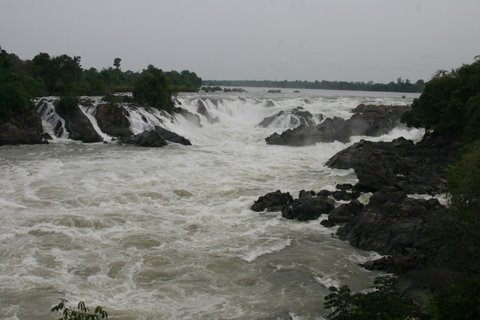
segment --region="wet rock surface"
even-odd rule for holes
[[[366,136],[379,136],[387,133],[400,124],[402,114],[410,108],[405,106],[363,105],[359,105],[352,111],[354,114],[351,118],[347,120],[337,117],[325,119],[323,122],[314,127],[302,125],[294,129],[287,130],[280,134],[275,133],[265,139],[268,144],[272,144],[296,146],[305,146],[321,142],[331,142],[335,141],[348,142],[351,136],[365,135]]]
[[[67,112],[63,112],[59,114],[65,121],[65,126],[69,134],[69,138],[73,140],[78,140],[87,143],[101,142],[103,140],[98,134],[93,127],[90,121],[80,109],[78,105],[71,110]]]
[[[265,117],[257,126],[264,127],[268,127],[276,121],[278,121],[283,118],[288,118],[289,121],[288,126],[299,126],[314,127],[316,124],[315,116],[301,107],[296,108],[285,111],[281,111],[271,116]],[[323,119],[323,115],[317,115],[317,119],[321,120]]]
[[[38,144],[47,143],[42,137],[43,130],[40,116],[33,110],[28,110],[4,119],[0,119],[0,145],[32,144]]]
[[[96,109],[95,117],[100,128],[103,132],[111,136],[116,137],[127,137],[132,135],[130,128],[130,124],[128,118],[128,111],[121,107],[109,104],[99,104]]]

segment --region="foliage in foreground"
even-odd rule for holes
[[[334,310],[328,315],[328,319],[337,320],[401,320],[414,318],[416,314],[416,309],[412,300],[402,295],[398,290],[398,280],[394,277],[377,277],[374,282],[373,291],[366,293],[358,293],[352,294],[348,286],[343,286],[339,288],[333,287],[329,288],[330,294],[325,297],[325,308]]]
[[[61,299],[60,303],[52,308],[50,312],[58,312],[62,314],[62,317],[57,320],[91,320],[108,319],[108,313],[99,306],[96,307],[93,313],[86,307],[84,302],[80,301],[78,304],[76,309],[72,307],[67,307],[65,303],[69,302],[65,299]]]

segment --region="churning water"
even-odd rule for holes
[[[248,208],[258,196],[279,189],[296,195],[299,190],[331,189],[338,183],[355,181],[354,172],[328,169],[323,165],[328,158],[349,145],[336,142],[298,148],[266,145],[263,139],[275,131],[281,132],[292,125],[290,119],[280,119],[267,128],[255,126],[265,117],[300,105],[314,114],[349,117],[349,110],[360,103],[409,104],[412,97],[402,99],[401,94],[357,93],[302,90],[295,94],[269,94],[257,89],[253,92],[209,95],[189,94],[178,97],[183,107],[195,113],[196,101],[201,98],[212,115],[219,118],[219,123],[209,124],[202,118],[203,127],[199,127],[180,116],[164,125],[191,140],[193,146],[170,145],[157,149],[107,144],[85,144],[59,139],[48,145],[30,146],[4,146],[0,150],[0,319],[54,319],[49,310],[63,296],[73,303],[83,300],[89,306],[104,305],[112,319],[301,319],[320,319],[324,315],[323,298],[331,285],[349,284],[355,291],[367,288],[378,274],[363,269],[357,265],[375,254],[358,250],[333,237],[335,229],[325,229],[318,221],[298,222],[282,219],[280,213],[254,213]],[[395,137],[419,138],[421,132],[395,129],[391,134],[376,139],[390,140]],[[130,115],[132,131],[142,131],[142,124],[134,119],[136,113],[132,111]]]

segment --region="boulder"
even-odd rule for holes
[[[99,104],[96,109],[95,117],[97,120],[98,125],[103,132],[111,136],[116,137],[127,137],[132,135],[130,128],[130,123],[128,119],[128,111],[121,107],[116,105],[108,104]]]
[[[69,134],[69,138],[73,140],[79,140],[86,143],[100,142],[104,140],[98,135],[90,121],[80,109],[78,105],[76,107],[70,110],[62,112],[58,114],[65,120],[65,126]]]
[[[303,197],[295,200],[287,206],[283,207],[282,212],[282,217],[289,219],[297,220],[302,221],[314,220],[319,218],[323,214],[329,214],[334,208],[334,202],[330,198],[324,197],[315,196],[309,193],[305,193]]]
[[[191,142],[187,139],[173,132],[161,127],[157,126],[156,125],[155,129],[162,137],[164,139],[167,141],[184,145],[191,145]]]
[[[33,110],[28,110],[13,115],[10,117],[4,119],[0,119],[0,145],[32,144],[38,144],[47,143],[42,137],[43,130],[40,116]]]
[[[269,193],[265,195],[258,198],[251,207],[250,209],[254,211],[259,212],[266,210],[269,211],[280,211],[286,206],[293,202],[292,196],[288,193],[283,193],[279,190]]]
[[[354,189],[366,192],[378,191],[384,186],[398,186],[403,190],[409,193],[430,194],[445,192],[448,165],[454,162],[462,144],[454,137],[444,136],[428,133],[421,142],[415,144],[411,141],[401,138],[396,139],[391,142],[371,142],[363,140],[341,151],[328,160],[326,166],[337,169],[354,169],[359,180]]]
[[[425,263],[437,253],[439,245],[432,231],[437,216],[445,214],[446,209],[435,199],[425,200],[408,198],[405,192],[395,187],[385,187],[373,194],[367,206],[349,222],[339,229],[337,233],[340,239],[347,240],[355,247],[367,250],[373,250],[385,255],[391,255],[395,261],[399,261],[398,268],[403,270],[416,267]]]
[[[325,219],[321,221],[320,224],[325,227],[328,228],[330,228],[335,226],[335,223],[327,219]]]
[[[364,207],[365,206],[356,199],[351,201],[351,202],[347,204],[343,204],[333,210],[329,215],[328,220],[333,223],[345,223],[351,221],[355,216],[361,212]]]
[[[121,139],[121,142],[127,144],[132,144],[137,146],[146,147],[162,147],[168,144],[165,140],[157,130],[152,130],[150,131],[146,131],[136,135],[127,138]]]

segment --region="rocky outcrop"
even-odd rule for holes
[[[200,116],[197,114],[195,114],[183,108],[179,107],[178,107],[174,109],[174,112],[179,114],[181,115],[188,121],[199,127],[202,127]]]
[[[155,131],[159,133],[162,137],[163,139],[167,141],[184,145],[191,145],[191,142],[187,139],[173,132],[161,127],[157,126],[156,125],[155,130]]]
[[[215,123],[219,122],[219,118],[217,117],[212,116],[208,110],[207,109],[203,101],[202,100],[198,100],[197,103],[197,113],[202,115],[207,119],[208,123],[212,124]]]
[[[283,193],[279,190],[269,193],[265,195],[258,198],[251,207],[251,210],[258,212],[265,211],[263,210],[272,211],[280,211],[286,206],[293,202],[293,197],[288,193]]]
[[[127,144],[131,144],[142,147],[162,147],[168,144],[158,131],[154,130],[146,131],[136,135],[126,138],[122,139],[121,142]]]
[[[95,117],[100,128],[103,132],[111,136],[116,137],[128,137],[132,135],[130,128],[130,124],[128,118],[128,111],[121,107],[115,105],[109,104],[99,104],[96,109]]]
[[[310,112],[303,109],[303,107],[299,107],[285,111],[281,111],[276,114],[264,118],[257,126],[264,127],[264,128],[268,127],[278,119],[287,118],[289,119],[289,126],[297,127],[302,125],[308,127],[315,127],[316,123],[314,116]],[[323,115],[319,115],[319,119],[323,119]]]
[[[42,137],[43,132],[41,119],[37,113],[33,110],[29,110],[14,115],[5,119],[0,119],[0,145],[32,144],[38,144],[47,143]]]
[[[327,161],[326,166],[338,169],[354,169],[359,180],[354,189],[366,192],[374,192],[385,186],[396,186],[408,193],[432,194],[445,192],[447,173],[447,166],[454,161],[462,144],[455,137],[441,136],[433,134],[426,134],[423,140],[416,144],[403,138],[396,139],[391,142],[372,142],[363,140],[340,152]]]
[[[360,105],[352,111],[355,114],[348,120],[336,117],[327,119],[315,127],[301,126],[297,128],[288,130],[280,134],[276,133],[266,138],[267,144],[275,144],[297,146],[304,146],[314,144],[320,142],[328,142],[339,141],[344,143],[349,141],[351,136],[365,135],[366,136],[379,136],[388,132],[399,125],[403,113],[409,109],[409,107],[401,106],[386,106]]]
[[[69,134],[69,138],[73,140],[78,140],[87,143],[100,142],[104,140],[97,134],[90,121],[80,109],[78,105],[72,109],[58,114],[65,120],[65,126]]]
[[[344,223],[352,221],[352,219],[362,211],[365,206],[356,199],[349,203],[343,204],[336,208],[330,213],[328,217],[328,221],[335,223]]]
[[[335,208],[334,201],[327,197],[321,196],[316,195],[314,191],[310,192],[300,191],[299,198],[294,200],[291,204],[283,207],[282,212],[282,217],[289,219],[302,221],[315,220],[319,218],[323,214],[329,214]]]
[[[405,270],[423,265],[436,254],[439,245],[432,234],[435,218],[445,213],[446,208],[440,205],[437,199],[426,200],[409,198],[405,192],[395,187],[385,187],[373,194],[367,206],[348,223],[339,229],[337,233],[340,239],[349,241],[353,246],[367,250],[373,250],[385,255],[390,255],[396,261],[395,268]]]

